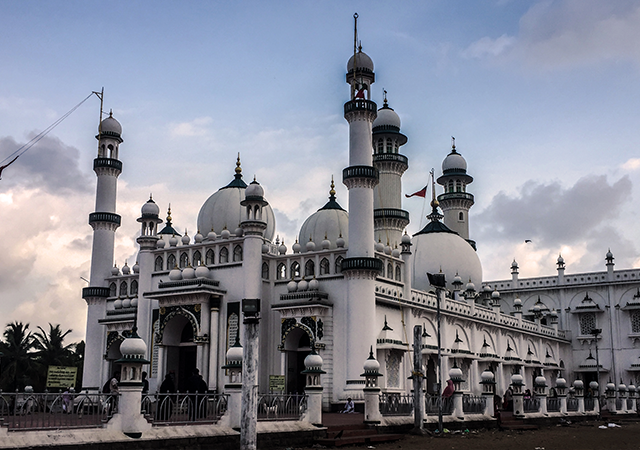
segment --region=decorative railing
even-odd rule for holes
[[[178,424],[183,425],[198,423],[214,423],[218,421],[227,410],[228,400],[228,394],[180,393],[166,393],[160,394],[156,393],[155,395],[147,395],[143,396],[141,406],[141,412],[151,418],[154,425]]]
[[[578,411],[578,399],[576,398],[567,397],[567,411],[570,412],[574,412]]]
[[[560,399],[558,398],[548,398],[547,401],[547,411],[550,412],[560,412]]]
[[[307,408],[307,396],[298,394],[260,394],[258,400],[258,420],[299,420]]]
[[[463,412],[467,414],[483,414],[486,408],[486,400],[483,396],[478,396],[464,395],[462,401],[463,399]]]
[[[380,413],[384,416],[404,416],[412,414],[414,407],[413,401],[415,397],[411,394],[407,395],[403,394],[394,394],[381,394],[379,397],[379,403]]]
[[[623,399],[619,398],[616,398],[616,403],[615,401],[616,407],[616,411],[621,411],[622,409],[622,403]]]
[[[18,430],[36,430],[70,428],[81,428],[102,427],[110,418],[116,412],[119,398],[110,394],[66,393],[0,393],[0,426],[8,427],[9,431]]]
[[[439,405],[442,404],[442,411],[444,415],[451,415],[453,411],[453,397],[444,398],[438,395],[429,395],[428,393],[425,397],[425,413],[431,415],[438,414],[439,410]]]
[[[593,411],[595,408],[595,399],[592,397],[587,397],[584,399],[585,407],[585,411]]]
[[[634,398],[628,398],[627,401],[627,409],[631,411],[633,409],[634,405]]]
[[[523,399],[523,409],[525,413],[531,413],[538,412],[540,408],[540,400],[536,398],[531,398],[529,399]]]

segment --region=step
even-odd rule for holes
[[[321,445],[329,447],[339,447],[347,445],[357,445],[361,444],[368,445],[374,443],[391,442],[400,440],[404,438],[404,435],[400,434],[375,434],[368,436],[362,436],[344,437],[337,439],[333,439],[325,438],[316,440],[315,443]]]

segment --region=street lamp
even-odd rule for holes
[[[446,285],[445,275],[442,273],[435,274],[427,273],[429,283],[436,288],[436,303],[437,307],[436,311],[437,329],[438,364],[437,394],[438,396],[438,428],[442,435],[443,425],[442,396],[441,398],[442,387],[441,346],[441,325],[440,302],[441,295]]]

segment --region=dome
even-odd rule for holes
[[[172,269],[169,273],[169,279],[172,281],[177,281],[182,279],[182,273],[180,269],[176,266],[176,267]]]
[[[452,289],[456,274],[477,286],[482,283],[482,268],[479,258],[473,248],[467,241],[438,221],[432,221],[421,231],[414,235],[413,240],[414,257],[413,262],[413,277],[412,284],[415,289],[426,291],[432,289],[425,273],[439,273],[442,269],[447,283],[447,288]]]
[[[482,372],[480,376],[481,378],[481,383],[493,383],[495,379],[495,375],[490,370],[486,369],[486,370]]]
[[[190,264],[189,266],[183,269],[182,274],[183,279],[192,279],[196,278],[196,272]]]
[[[121,343],[120,347],[120,351],[124,358],[144,359],[147,350],[147,346],[145,342],[134,332],[133,337],[127,338]]]
[[[561,253],[557,259],[557,263],[560,264],[564,264],[564,259],[561,255]]]
[[[122,269],[122,274],[125,275],[129,275],[130,273],[130,268],[127,263],[126,261],[125,264]]]
[[[194,242],[197,243],[202,243],[204,239],[204,236],[200,233],[199,229],[198,231],[194,237]]]
[[[246,192],[248,188],[242,178],[240,163],[238,158],[235,177],[233,181],[226,186],[221,188],[207,199],[202,206],[198,215],[197,224],[198,229],[205,230],[221,230],[226,229],[234,231],[245,218],[246,210],[241,204],[245,197]],[[263,209],[263,220],[268,224],[264,234],[265,239],[272,242],[275,232],[275,216],[270,205],[266,205]],[[257,182],[249,192],[255,191],[256,189],[263,190]]]
[[[467,166],[466,161],[460,154],[456,152],[455,147],[443,161],[442,165],[442,169],[443,173],[448,173],[448,171],[465,172],[466,174]]]
[[[319,282],[315,277],[310,281],[309,282],[308,289],[313,291],[317,291],[319,287]]]
[[[398,115],[392,108],[388,107],[385,100],[384,106],[378,110],[377,117],[374,121],[372,125],[373,130],[379,127],[389,128],[390,127],[400,129],[401,125],[400,119]]]
[[[208,278],[210,273],[210,272],[206,265],[202,265],[202,263],[201,262],[195,270],[195,274],[197,278]]]
[[[134,274],[138,274],[139,272],[139,265],[137,259],[136,261],[133,267],[132,266],[133,272]]]
[[[254,177],[254,181],[250,183],[250,185],[246,188],[245,193],[245,197],[251,198],[252,197],[256,197],[263,198],[264,196],[264,190],[261,185],[257,182],[255,178]]]
[[[297,291],[298,285],[294,280],[292,280],[287,284],[287,288],[288,292],[293,292]]]
[[[226,354],[227,363],[230,365],[241,365],[243,358],[243,349],[238,343],[231,347],[230,347]]]
[[[594,391],[597,391],[599,387],[599,385],[597,381],[594,380],[589,383],[589,387]]]
[[[110,135],[120,137],[122,132],[122,127],[120,123],[113,117],[111,111],[108,118],[101,121],[98,132],[104,135]]]
[[[573,384],[573,387],[577,389],[582,389],[584,388],[584,384],[582,380],[578,379],[576,379]]]
[[[181,241],[183,245],[189,245],[190,241],[190,237],[188,235],[186,230],[185,229],[185,234],[182,236]]]
[[[405,233],[402,237],[401,239],[401,243],[406,245],[412,243],[411,238],[405,231]]]
[[[115,266],[111,269],[111,272],[112,276],[117,276],[121,273],[120,272],[118,268],[117,265],[113,265]]]
[[[314,242],[323,242],[325,239],[330,241],[329,249],[334,249],[340,247],[338,238],[342,237],[345,242],[342,246],[348,243],[348,212],[343,209],[337,202],[335,196],[334,183],[332,179],[329,200],[324,206],[307,218],[300,229],[298,242],[307,242],[310,240]],[[312,251],[307,248],[306,251]]]
[[[378,373],[380,366],[379,362],[374,358],[372,354],[371,354],[370,358],[366,360],[363,367],[364,369],[365,374],[371,373],[370,374]]]
[[[541,375],[540,375],[536,377],[534,381],[534,385],[538,387],[546,387],[547,384],[546,381],[545,377]]]
[[[304,364],[306,369],[321,369],[323,364],[323,360],[321,356],[319,355],[314,351],[307,355],[304,360]]]
[[[160,209],[157,204],[153,201],[151,197],[150,198],[142,207],[141,210],[141,214],[143,218],[146,217],[156,217],[160,214]]]
[[[374,65],[372,59],[365,53],[359,48],[359,52],[350,58],[347,64],[347,72],[352,72],[354,64],[353,65],[354,56],[357,61],[357,70],[363,70],[369,72],[374,72]]]
[[[461,369],[456,366],[453,366],[449,371],[449,378],[454,381],[462,381],[463,379],[463,373]]]
[[[556,387],[559,388],[565,388],[567,384],[566,379],[562,377],[560,377],[556,379]]]
[[[523,383],[523,376],[519,373],[514,373],[511,377],[511,384],[514,385],[522,385]]]

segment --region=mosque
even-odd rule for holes
[[[348,190],[348,211],[339,203],[332,180],[327,203],[318,199],[319,209],[305,220],[291,249],[276,237],[276,217],[259,182],[244,180],[239,156],[230,181],[210,196],[200,208],[195,236],[181,235],[173,226],[170,210],[163,222],[158,205],[151,198],[142,205],[140,217],[122,217],[116,213],[117,180],[123,166],[120,151],[123,133],[120,123],[110,115],[98,127],[98,154],[94,162],[97,184],[95,211],[88,216],[93,232],[90,284],[81,292],[88,305],[83,389],[98,390],[116,369],[122,341],[136,328],[148,345],[150,391],[156,391],[166,374],[173,371],[181,391],[193,368],[199,369],[211,391],[224,392],[228,350],[244,342],[242,299],[259,300],[259,392],[277,389],[292,393],[304,391],[303,359],[314,350],[323,359],[323,406],[327,410],[349,398],[363,399],[363,364],[372,352],[380,364],[380,385],[384,393],[410,393],[413,353],[412,340],[414,325],[423,326],[422,360],[426,391],[436,393],[438,376],[436,311],[438,299],[425,274],[443,272],[447,284],[441,299],[441,380],[454,365],[462,371],[461,389],[471,394],[481,392],[480,374],[488,369],[494,372],[498,393],[505,392],[513,372],[520,372],[529,388],[541,374],[552,387],[557,378],[594,380],[599,371],[601,387],[609,381],[636,384],[640,363],[640,269],[615,271],[612,252],[605,254],[606,271],[567,275],[562,257],[557,258],[557,276],[521,279],[516,260],[511,265],[511,279],[484,281],[481,263],[469,234],[470,209],[474,203],[466,160],[453,145],[443,162],[437,182],[443,192],[432,199],[428,225],[412,236],[406,233],[410,213],[402,209],[402,176],[410,164],[401,147],[407,142],[399,117],[385,99],[380,109],[370,98],[375,77],[373,60],[359,47],[347,63],[348,100],[344,105],[344,116],[349,125],[349,156],[341,177]],[[138,256],[134,266],[114,266],[114,236],[123,219],[139,221]]]

